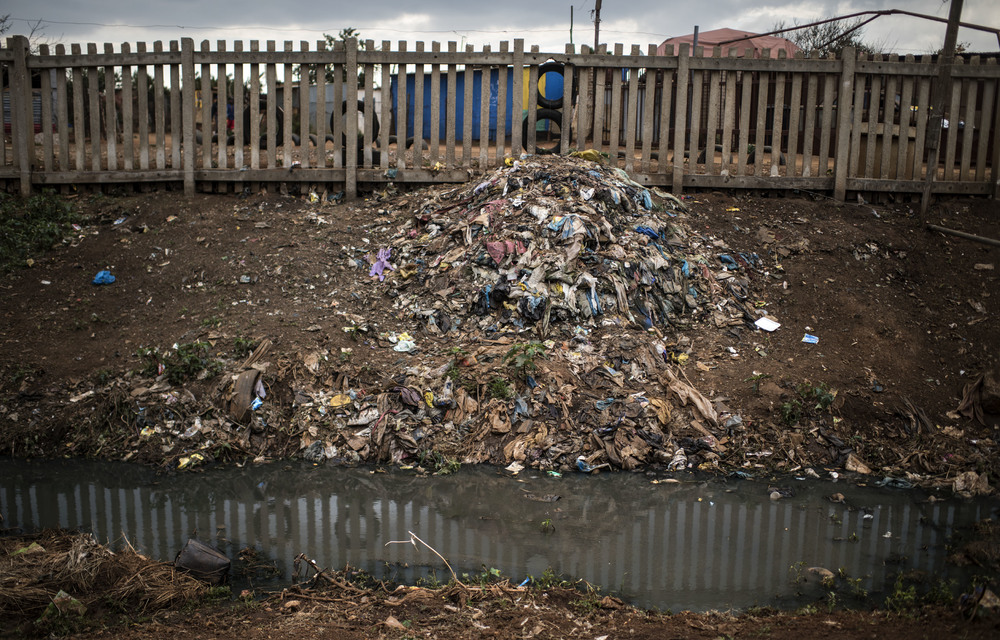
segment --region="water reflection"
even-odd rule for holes
[[[171,559],[190,534],[215,543],[232,558],[245,545],[255,545],[289,576],[293,557],[302,551],[324,566],[355,565],[376,575],[410,582],[434,569],[445,578],[443,567],[430,552],[407,545],[384,545],[390,540],[407,540],[411,530],[443,554],[457,571],[477,572],[486,564],[514,577],[541,574],[546,568],[619,591],[641,606],[698,610],[770,604],[792,605],[799,587],[791,583],[788,569],[796,563],[845,570],[852,576],[863,577],[865,588],[878,592],[900,568],[944,572],[945,540],[954,528],[989,516],[995,501],[916,503],[914,494],[818,483],[795,483],[796,497],[772,502],[763,484],[752,482],[699,481],[654,485],[642,476],[625,475],[507,478],[490,469],[475,469],[440,478],[418,478],[406,472],[277,465],[166,475],[132,465],[72,461],[34,462],[0,461],[0,510],[9,528],[78,527],[92,531],[103,541],[124,537],[152,558]],[[854,510],[822,499],[835,490],[845,493]],[[555,530],[545,534],[540,523],[549,519]],[[562,496],[555,502],[542,501],[550,495]]]

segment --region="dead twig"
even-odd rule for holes
[[[404,541],[390,541],[385,544],[385,546],[392,544],[402,544],[411,543],[416,549],[416,542],[419,542],[432,552],[443,561],[451,574],[453,579],[456,584],[468,589],[467,585],[461,582],[447,560],[436,550],[427,543],[414,534],[412,531],[407,531],[411,539]]]
[[[344,590],[359,594],[366,593],[366,590],[357,588],[326,573],[326,570],[319,568],[315,562],[303,553],[300,553],[295,559],[296,567],[295,576],[298,576],[297,567],[299,562],[304,561],[311,566],[316,573],[312,579],[314,586],[321,577],[331,584]]]

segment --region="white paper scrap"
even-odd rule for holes
[[[781,326],[779,323],[766,317],[762,317],[757,319],[754,324],[759,328],[766,331],[770,332],[774,331]]]

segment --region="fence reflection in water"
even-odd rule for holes
[[[432,572],[444,580],[447,573],[430,551],[386,542],[407,539],[411,530],[446,557],[457,571],[475,572],[494,567],[515,578],[540,575],[547,569],[617,591],[639,605],[691,610],[793,603],[800,586],[792,583],[790,568],[799,563],[843,570],[877,592],[901,570],[945,571],[945,541],[953,529],[989,516],[990,501],[917,503],[914,493],[794,481],[795,497],[772,502],[762,482],[683,479],[682,483],[653,485],[641,475],[568,476],[561,479],[525,476],[515,480],[488,469],[465,470],[452,476],[424,478],[397,471],[272,465],[173,475],[122,464],[74,462],[27,462],[6,460],[0,482],[0,510],[8,528],[79,527],[112,542],[124,536],[142,552],[159,559],[172,559],[190,535],[216,544],[232,558],[245,546],[255,546],[289,576],[294,556],[303,551],[322,566],[363,568],[378,577],[411,582]],[[836,490],[847,494],[850,507],[823,499]],[[559,501],[541,501],[558,493]],[[546,519],[554,529],[542,531]]]

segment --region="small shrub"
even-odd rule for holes
[[[836,394],[830,391],[828,387],[825,383],[820,383],[815,385],[805,382],[797,386],[797,393],[807,404],[811,405],[815,401],[815,405],[811,408],[815,411],[825,411],[830,407],[835,399]]]
[[[781,419],[789,427],[797,426],[804,419],[814,417],[818,414],[827,411],[832,405],[836,397],[836,392],[830,390],[828,386],[824,383],[815,384],[805,381],[796,386],[796,396],[781,404]]]
[[[535,362],[535,358],[544,356],[546,348],[542,343],[536,342],[531,342],[527,343],[513,345],[506,355],[504,361],[518,372],[523,377],[530,375],[536,370],[537,366]]]
[[[907,613],[913,610],[917,606],[918,602],[916,587],[911,583],[908,587],[904,583],[903,576],[899,575],[894,584],[892,593],[886,598],[885,605],[888,610],[898,613]]]
[[[19,266],[25,265],[27,260],[33,256],[49,250],[71,235],[73,231],[72,224],[82,219],[69,202],[50,191],[24,198],[0,193],[0,273],[6,273]]]
[[[781,414],[783,422],[790,427],[796,426],[799,423],[803,416],[803,410],[802,403],[797,399],[790,400],[792,401],[784,402],[781,406]]]
[[[143,364],[141,371],[143,375],[155,376],[161,373],[165,374],[169,383],[177,385],[195,377],[206,371],[208,376],[214,376],[221,371],[222,363],[210,357],[210,343],[201,341],[196,341],[191,343],[175,344],[173,350],[161,351],[157,348],[150,348],[142,347],[137,350],[137,354]]]
[[[496,376],[491,379],[488,385],[487,390],[490,397],[501,399],[509,399],[513,397],[514,393],[509,384],[503,377]]]
[[[258,345],[258,341],[244,336],[236,336],[234,339],[234,353],[237,358],[245,358],[256,349]]]
[[[584,613],[592,612],[598,609],[603,598],[600,593],[600,588],[587,583],[585,591],[580,599],[571,600],[569,604]]]

